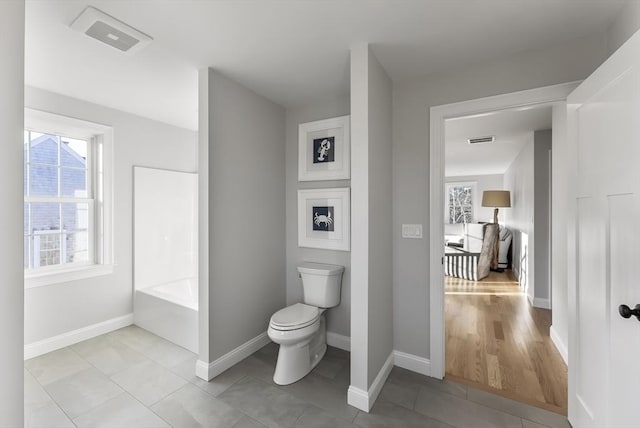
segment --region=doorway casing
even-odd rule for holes
[[[431,376],[442,380],[445,374],[445,324],[444,301],[444,275],[442,266],[444,253],[443,241],[444,231],[444,168],[445,120],[455,118],[477,115],[482,115],[501,110],[532,107],[541,104],[565,102],[568,95],[578,86],[579,82],[566,83],[483,98],[455,103],[431,107],[430,112],[430,138],[429,142],[430,164],[430,223],[429,227],[431,240],[429,244],[430,272],[429,282],[430,286],[430,350]]]

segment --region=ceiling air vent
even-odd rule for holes
[[[468,139],[468,143],[471,144],[491,143],[494,142],[495,138],[494,136],[486,136],[488,137],[484,137],[472,138]]]
[[[71,28],[121,51],[130,54],[138,51],[148,44],[153,40],[151,37],[113,17],[91,6],[87,6],[77,18],[71,23]]]

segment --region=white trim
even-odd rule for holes
[[[431,376],[431,363],[429,359],[395,350],[393,351],[394,357],[394,365],[398,367],[402,368],[427,376]]]
[[[72,281],[112,274],[114,270],[113,265],[109,265],[93,264],[94,265],[83,266],[57,270],[42,270],[35,273],[25,273],[24,285],[26,289]]]
[[[369,404],[369,397],[367,392],[359,388],[350,385],[348,389],[347,400],[348,405],[352,406],[360,410],[364,411],[368,413],[370,409]]]
[[[351,348],[351,339],[350,337],[331,332],[327,332],[326,335],[327,345],[349,352]]]
[[[298,189],[298,246],[303,247],[345,251],[350,251],[350,187],[342,187],[338,188],[310,189]],[[334,209],[334,218],[329,220],[333,225],[335,231],[321,231],[313,230],[314,217],[313,213],[315,204],[322,206],[332,205]]]
[[[29,344],[24,346],[24,359],[26,360],[87,340],[119,329],[133,324],[133,312],[126,315],[108,320],[65,333],[49,338]]]
[[[550,337],[552,342],[560,354],[566,365],[568,365],[568,350],[566,344],[563,343],[561,339],[553,325],[550,328]]]
[[[395,351],[392,351],[378,373],[367,392],[353,386],[349,386],[348,393],[348,404],[360,410],[368,413],[375,402],[383,387],[394,365],[394,355]]]
[[[298,147],[298,181],[342,180],[350,178],[351,161],[350,160],[350,115],[338,117],[299,124]],[[315,132],[315,133],[325,134],[318,138],[335,137],[339,149],[334,151],[334,162],[330,163],[323,163],[315,164],[310,161],[310,148],[313,149],[313,142],[308,135]],[[339,130],[335,135],[330,132],[335,129]]]
[[[210,363],[198,360],[196,364],[196,376],[204,380],[208,381],[212,379],[254,353],[266,345],[270,342],[267,332],[264,332],[236,348]]]
[[[551,309],[551,304],[550,299],[534,297],[532,302],[530,299],[530,302],[533,307],[545,309]]]
[[[551,103],[566,100],[569,93],[578,86],[578,82],[567,83],[462,102],[431,107],[430,112],[430,137],[429,142],[430,164],[430,182],[429,186],[430,194],[430,248],[429,264],[430,268],[430,322],[431,376],[440,379],[444,378],[444,363],[445,359],[444,332],[445,325],[444,314],[444,292],[442,259],[443,255],[444,217],[443,199],[444,183],[444,142],[445,120],[451,118],[481,114],[505,109]]]

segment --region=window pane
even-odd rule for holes
[[[59,265],[61,261],[61,245],[60,234],[56,232],[35,232],[33,237],[34,261],[34,267],[41,267],[55,265]]]
[[[30,238],[27,234],[24,237],[23,255],[23,259],[24,269],[28,269],[29,267],[29,246]]]
[[[68,263],[84,262],[89,260],[88,241],[88,232],[84,231],[79,232],[65,233],[66,246],[65,250],[66,258],[65,262]]]
[[[85,169],[74,169],[62,168],[61,171],[62,176],[61,187],[62,197],[87,197],[87,182],[86,178],[87,174]]]
[[[84,168],[86,167],[87,147],[87,142],[83,140],[72,139],[64,137],[61,138],[62,143],[60,157],[62,167]]]
[[[60,204],[56,203],[31,203],[31,230],[33,234],[39,231],[60,231]]]
[[[43,134],[32,132],[31,135],[31,143],[30,148],[31,152],[30,161],[37,164],[58,165],[58,136],[47,134]]]
[[[66,203],[62,205],[64,238],[63,244],[66,263],[70,263],[86,261],[89,259],[89,236],[88,232],[89,220],[89,205],[85,203]]]
[[[30,169],[30,196],[58,196],[58,167],[44,166],[31,164]]]

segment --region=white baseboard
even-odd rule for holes
[[[549,299],[546,299],[534,297],[532,303],[531,301],[532,306],[536,307],[537,308],[547,309],[551,309],[551,304]]]
[[[207,381],[212,379],[241,361],[268,344],[270,341],[266,331],[236,348],[210,363],[198,360],[196,364],[196,376]]]
[[[566,365],[568,365],[568,351],[567,346],[563,343],[558,334],[556,330],[552,325],[550,328],[550,337],[552,342],[560,354]]]
[[[425,358],[410,354],[399,351],[394,351],[394,365],[408,370],[428,376],[431,376],[431,365],[430,360]]]
[[[39,356],[95,337],[133,324],[133,313],[127,315],[105,321],[62,334],[26,345],[24,347],[24,358],[25,360]]]
[[[349,352],[350,352],[350,347],[351,341],[350,337],[331,332],[327,332],[326,335],[327,345]]]
[[[352,406],[360,410],[364,411],[368,413],[370,409],[369,404],[370,403],[369,396],[367,392],[359,388],[357,388],[352,385],[350,385],[348,389],[347,399],[348,405]]]
[[[360,410],[368,413],[375,402],[383,387],[394,365],[394,352],[392,351],[378,373],[367,392],[351,385],[348,390],[348,404],[359,409]]]

